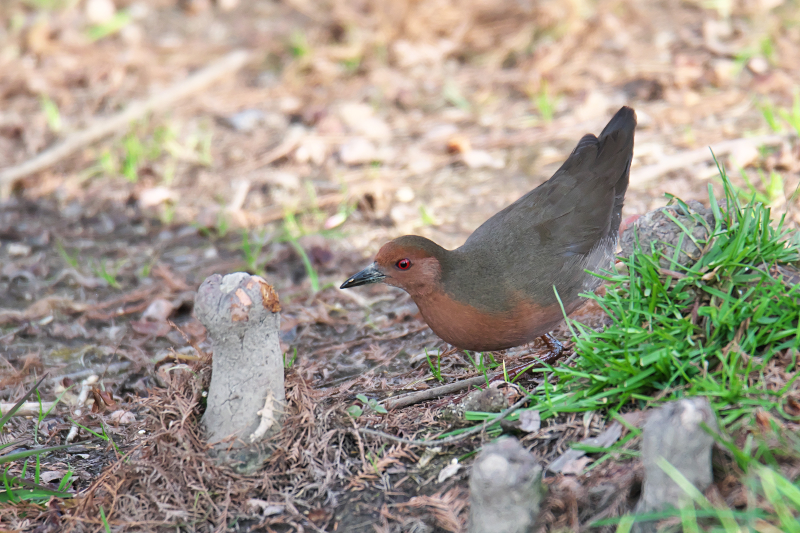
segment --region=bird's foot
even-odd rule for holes
[[[548,350],[544,357],[541,359],[544,364],[553,364],[562,354],[564,349],[562,343],[549,333],[547,333],[539,338],[544,344]]]
[[[514,367],[508,371],[509,376],[514,376],[515,380],[524,372],[533,368],[539,368],[546,365],[551,365],[557,361],[563,353],[564,349],[562,343],[548,333],[536,339],[543,344],[546,350],[543,357],[538,357],[531,354],[529,357],[535,358],[535,363],[528,363]]]

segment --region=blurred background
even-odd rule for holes
[[[28,200],[50,199],[57,210],[70,209],[88,216],[127,208],[165,223],[257,228],[284,222],[286,213],[298,213],[297,223],[313,229],[355,228],[344,245],[368,255],[388,236],[415,231],[454,247],[487,217],[551,175],[584,132],[598,132],[620,105],[632,105],[640,115],[633,177],[625,214],[641,213],[665,202],[664,191],[702,200],[716,173],[710,158],[681,162],[681,153],[723,141],[775,133],[786,134],[786,141],[739,146],[725,162],[744,190],[749,190],[741,172],[769,203],[785,205],[798,183],[798,154],[789,135],[800,127],[800,2],[755,0],[386,1],[234,0],[5,0],[0,7],[0,170],[21,164],[55,143],[139,100],[154,96],[232,50],[242,48],[253,52],[245,68],[185,97],[165,112],[151,114],[37,173],[14,182],[13,195]],[[659,163],[667,169],[637,179],[637,171]]]
[[[80,338],[103,344],[107,353],[118,353],[127,335],[159,338],[171,330],[163,320],[183,309],[184,327],[202,336],[202,327],[190,318],[192,291],[210,273],[241,269],[266,275],[286,302],[302,299],[284,312],[285,348],[290,348],[302,323],[330,323],[330,312],[346,302],[368,309],[361,295],[378,297],[390,291],[383,286],[348,292],[332,289],[364,265],[384,241],[408,232],[425,235],[448,247],[458,246],[484,220],[551,176],[585,132],[599,132],[620,105],[634,106],[639,118],[631,182],[623,215],[629,217],[667,203],[664,193],[705,201],[709,185],[721,191],[719,176],[708,148],[713,146],[744,197],[768,202],[798,222],[796,192],[800,166],[800,2],[769,0],[540,0],[356,0],[4,0],[0,5],[0,279],[6,309],[27,310],[25,315],[0,314],[0,324],[33,318],[55,320],[25,344],[12,334],[1,339],[18,357],[81,349]],[[113,123],[118,114],[164,95],[222,61],[234,50],[247,50],[248,59],[207,84],[182,93],[165,108]],[[114,321],[144,310],[158,294],[172,302],[157,315],[158,327],[144,320],[127,327]],[[87,310],[72,303],[88,301],[96,306],[129,305],[117,314],[96,311],[81,322],[98,327],[102,334],[60,320]],[[32,172],[24,164],[64,143],[73,147]],[[96,141],[85,142],[85,131],[117,123]],[[328,301],[312,314],[308,297],[321,292]],[[397,292],[394,305],[413,314],[413,304]],[[167,346],[186,346],[185,338],[173,331]],[[365,323],[361,309],[351,317],[354,324]],[[420,333],[420,345],[436,339]],[[128,357],[140,357],[141,342]]]

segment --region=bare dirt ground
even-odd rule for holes
[[[43,467],[55,483],[71,468],[78,498],[0,507],[3,527],[22,531],[100,531],[100,507],[114,530],[213,531],[464,531],[466,520],[468,467],[439,482],[439,472],[454,456],[466,460],[488,436],[463,441],[429,458],[422,449],[363,438],[354,428],[370,426],[405,437],[454,427],[438,415],[453,397],[351,419],[345,411],[359,393],[375,399],[435,384],[423,353],[446,348],[425,325],[407,295],[383,286],[340,292],[337,285],[365,265],[385,240],[407,233],[423,235],[455,248],[485,219],[550,176],[585,132],[598,132],[620,105],[633,105],[640,118],[625,217],[666,204],[665,192],[703,201],[710,185],[720,188],[711,156],[696,159],[691,152],[727,141],[776,134],[768,143],[744,141],[722,157],[739,185],[743,167],[764,198],[796,222],[800,158],[794,131],[780,112],[800,114],[800,5],[792,1],[483,1],[410,1],[9,0],[0,4],[0,175],[140,100],[148,100],[237,48],[251,52],[245,67],[32,174],[0,183],[0,333],[0,401],[15,401],[43,370],[51,375],[41,393],[48,400],[73,383],[62,407],[39,428],[39,441],[62,444],[73,420],[98,432],[102,421],[119,448],[95,443],[50,456]],[[286,374],[289,421],[262,473],[244,477],[212,465],[198,429],[210,368],[204,329],[192,314],[193,292],[208,275],[241,270],[264,274],[283,302],[281,346],[296,359]],[[642,476],[635,465],[620,460],[579,476],[551,476],[540,531],[572,530],[628,510]],[[608,424],[602,413],[547,419],[539,432],[521,434],[522,441],[546,465],[576,441],[602,432]],[[477,375],[465,353],[451,352],[441,360],[445,381]],[[82,379],[98,374],[91,413],[74,411]],[[36,420],[18,417],[11,424],[12,435],[32,435]],[[531,350],[517,350],[495,355],[517,365]],[[764,187],[757,172],[782,176]],[[718,487],[723,497],[737,498],[735,488]]]

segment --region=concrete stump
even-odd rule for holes
[[[277,294],[263,278],[243,273],[236,273],[224,276],[217,274],[208,277],[199,288],[195,302],[195,314],[207,329],[213,349],[212,375],[203,422],[208,442],[212,445],[212,455],[241,472],[251,472],[257,469],[269,453],[268,439],[279,431],[285,402],[283,357],[279,341],[280,319],[280,304]]]
[[[542,482],[542,469],[531,454],[512,436],[484,446],[475,462],[470,479],[470,497],[471,503],[469,533],[526,533],[531,531],[536,520],[544,494]]]
[[[707,399],[698,397],[668,403],[651,414],[643,430],[642,458],[645,469],[644,483],[641,497],[635,509],[636,514],[657,512],[670,507],[678,508],[690,502],[690,498],[659,464],[662,458],[674,467],[701,492],[712,483],[712,455],[713,438],[700,426],[703,422],[713,430],[717,428],[716,419]],[[640,533],[656,532],[656,521],[635,523],[634,531]]]

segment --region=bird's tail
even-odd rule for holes
[[[599,145],[598,159],[605,155],[613,159],[621,156],[625,158],[624,166],[620,165],[622,171],[614,185],[615,197],[608,237],[616,241],[621,221],[621,213],[624,202],[624,198],[628,187],[634,140],[634,133],[637,123],[636,113],[632,108],[624,106],[611,119],[598,137]]]
[[[633,140],[633,133],[637,124],[637,120],[635,111],[631,107],[623,106],[612,118],[604,128],[599,136],[601,142],[606,137],[614,133],[619,131],[632,144]]]

